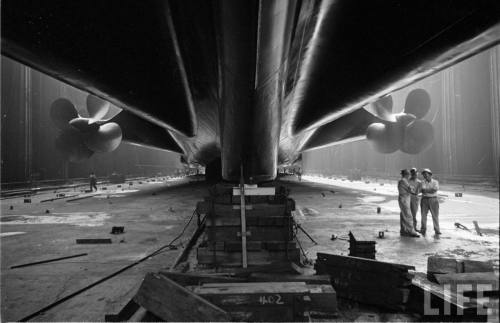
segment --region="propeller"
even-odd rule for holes
[[[434,137],[434,130],[431,123],[422,119],[429,112],[431,102],[429,94],[424,89],[414,89],[407,96],[403,113],[395,114],[392,113],[392,99],[389,95],[364,108],[384,121],[382,122],[373,123],[368,126],[366,133],[367,139],[373,143],[374,149],[381,153],[391,153],[400,150],[409,154],[417,154],[426,149],[432,144]]]
[[[63,98],[58,99],[52,103],[50,114],[52,120],[56,126],[61,130],[55,142],[56,148],[64,154],[68,160],[74,162],[81,161],[90,157],[95,152],[110,152],[117,148],[121,142],[122,138],[122,130],[118,124],[104,119],[110,108],[110,103],[92,95],[88,95],[86,101],[89,117],[84,117],[80,116],[72,102],[67,99]]]

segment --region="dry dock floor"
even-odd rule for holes
[[[1,199],[0,233],[1,253],[1,321],[18,320],[71,293],[130,264],[169,242],[178,235],[193,213],[196,203],[207,194],[207,184],[186,179],[175,180],[135,183],[131,186],[106,185],[108,190],[101,190],[87,198],[68,202],[68,198],[40,203],[44,199],[54,198],[56,194],[52,191],[34,195],[31,203],[24,203],[24,197]],[[419,271],[425,271],[428,255],[452,256],[474,260],[493,260],[497,272],[499,263],[499,205],[498,192],[465,191],[462,197],[454,197],[455,187],[442,185],[441,198],[441,238],[434,237],[430,214],[428,221],[429,236],[420,238],[399,237],[399,213],[394,182],[352,182],[344,180],[305,176],[300,183],[294,177],[282,178],[282,184],[289,187],[297,205],[297,216],[303,227],[319,244],[313,245],[304,234],[299,232],[298,237],[309,259],[314,260],[318,251],[348,255],[348,243],[345,239],[349,231],[373,237],[377,242],[377,259],[412,265]],[[134,294],[146,272],[169,268],[179,254],[180,250],[168,250],[38,316],[34,321],[103,321],[105,314],[117,313]],[[67,256],[88,252],[87,256],[10,270],[11,266],[47,259]],[[76,244],[76,238],[111,238],[112,244]],[[195,227],[194,220],[180,240],[185,244]],[[117,235],[110,234],[112,226],[125,226],[125,233]],[[478,221],[484,236],[479,236],[474,229],[473,220]],[[454,222],[460,222],[472,231],[466,231],[455,228]],[[66,195],[81,194],[80,191],[62,190]],[[348,319],[372,320],[368,316],[354,317]],[[384,231],[384,239],[377,239],[378,231]],[[333,233],[338,239],[331,241]]]

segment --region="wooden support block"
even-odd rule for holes
[[[493,272],[494,270],[492,263],[488,261],[477,261],[467,260],[463,260],[461,261],[462,265],[462,269],[463,268],[461,272],[467,273],[484,272]]]
[[[241,241],[227,241],[225,242],[221,241],[217,241],[215,244],[215,250],[218,251],[229,251],[227,252],[236,251],[240,251],[242,250]],[[247,250],[252,251],[260,251],[262,248],[262,242],[260,241],[247,241]],[[210,250],[214,250],[214,246],[212,242],[208,244],[208,249]]]
[[[277,251],[284,250],[288,248],[288,250],[296,249],[297,245],[295,241],[287,241],[289,242],[281,241],[266,241],[264,242],[263,243],[263,249],[265,249],[271,251]]]
[[[295,264],[295,263],[288,260],[283,261],[274,261],[261,265],[252,265],[247,268],[229,268],[225,269],[222,267],[217,270],[222,273],[227,272],[235,275],[235,277],[248,277],[252,274],[257,273],[266,273],[268,274],[277,273],[281,275],[288,274],[297,275],[301,275],[302,273]]]
[[[381,284],[387,287],[396,288],[410,286],[414,274],[406,272],[398,274],[384,275],[384,280],[380,281],[380,273],[374,272],[350,270],[343,268],[337,268],[328,266],[321,264],[316,264],[315,266],[317,274],[323,275],[328,274],[332,279],[336,278],[340,280],[355,284],[364,284],[371,285],[376,287]]]
[[[273,196],[276,194],[275,191],[275,187],[245,187],[245,196]],[[233,187],[233,196],[237,196],[241,195],[240,188],[238,187]]]
[[[491,291],[497,291],[497,293],[499,289],[498,276],[493,272],[478,272],[476,273],[458,273],[440,274],[436,274],[435,276],[439,284],[442,285],[446,284],[451,286],[452,290],[456,290],[456,285],[471,285],[475,291],[478,284],[485,285],[489,285],[488,289]]]
[[[267,282],[263,283],[239,283],[217,284],[208,284],[190,287],[193,291],[203,297],[227,311],[235,319],[240,319],[262,321],[293,321],[303,317],[305,308],[305,303],[309,301],[309,288],[302,282]]]
[[[285,203],[279,204],[261,203],[259,204],[255,204],[249,205],[245,207],[247,215],[252,216],[281,216],[285,215],[286,205]],[[216,216],[239,216],[240,212],[240,205],[236,205],[215,203],[213,206],[213,214]]]
[[[315,285],[307,285],[310,294],[311,300],[310,310],[319,312],[328,313],[336,313],[338,309],[337,304],[337,296],[335,291],[332,286],[328,284],[323,284]]]
[[[269,241],[265,242],[259,241],[247,241],[247,250],[252,251],[258,251],[263,250],[276,251],[285,250],[287,245],[289,250],[297,248],[296,242],[290,241],[286,243],[283,241]],[[215,250],[220,251],[229,251],[227,252],[236,251],[241,251],[241,241],[229,241],[223,242],[218,240],[215,245]],[[214,250],[214,247],[212,243],[209,243],[208,246],[209,250]]]
[[[429,280],[436,282],[434,278],[434,274],[442,274],[461,273],[466,272],[470,273],[477,272],[493,272],[494,269],[490,261],[485,261],[459,260],[453,258],[447,258],[435,256],[430,256],[428,260],[427,272]]]
[[[333,286],[338,296],[349,299],[368,304],[379,305],[386,308],[398,310],[403,309],[404,305],[408,300],[410,290],[406,287],[411,284],[411,275],[408,270],[414,268],[411,266],[381,262],[367,259],[318,253],[318,258],[315,265],[316,272],[319,274],[326,274],[330,275]]]
[[[237,266],[241,265],[241,252],[216,252],[208,250],[208,248],[197,248],[197,259],[199,264],[231,266]],[[300,250],[294,249],[287,252],[283,251],[268,251],[264,250],[255,252],[250,250],[247,254],[249,265],[264,265],[269,264],[275,261],[285,261],[287,260],[295,262],[299,262],[300,258]]]
[[[326,275],[298,275],[265,273],[252,273],[248,278],[249,281],[262,282],[266,281],[297,282],[305,282],[306,284],[319,285],[331,285],[330,276]]]
[[[228,313],[208,301],[164,276],[150,273],[145,278],[137,293],[134,297],[134,301],[163,320],[184,322],[195,321],[232,321]]]
[[[106,314],[105,317],[105,322],[123,322],[129,320],[139,309],[140,307],[132,298],[120,311],[118,314]]]
[[[247,214],[246,217],[247,222],[247,226],[283,226],[291,224],[291,219],[284,216],[255,216],[251,214]],[[240,226],[240,221],[239,214],[236,214],[232,216],[207,216],[207,226],[211,227],[216,226]]]
[[[437,274],[453,273],[462,272],[462,264],[453,258],[447,258],[436,256],[429,256],[427,264],[427,277],[430,281],[437,282],[434,275]]]
[[[200,285],[206,283],[215,283],[244,282],[248,280],[246,278],[238,277],[232,277],[225,274],[224,275],[218,274],[195,274],[189,273],[163,272],[159,272],[159,274],[164,276],[179,284],[183,286],[192,285]]]
[[[255,241],[292,240],[292,235],[291,228],[287,227],[277,227],[255,226],[246,226],[247,231],[251,232],[251,235],[247,237],[247,241]],[[226,241],[238,241],[242,240],[238,237],[238,232],[242,233],[241,232],[241,228],[237,226],[219,226],[215,227],[206,227],[206,234],[209,240]]]
[[[429,281],[422,277],[415,277],[412,282],[410,298],[407,304],[408,309],[419,314],[423,315],[423,321],[447,321],[451,322],[460,321],[477,321],[486,322],[488,318],[487,314],[482,314],[478,309],[477,302],[460,302],[457,294],[435,283]]]
[[[317,263],[323,263],[329,266],[338,267],[343,267],[351,270],[364,271],[385,273],[386,274],[390,272],[405,272],[409,270],[415,270],[416,267],[402,264],[391,263],[366,259],[355,257],[336,255],[321,253],[317,253]]]

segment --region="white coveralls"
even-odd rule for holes
[[[398,201],[401,212],[400,215],[401,224],[401,228],[400,233],[403,235],[416,235],[417,233],[413,227],[413,223],[411,211],[410,204],[411,189],[408,180],[405,178],[401,178],[398,183],[398,190],[399,194]]]
[[[421,233],[425,234],[427,227],[427,215],[430,210],[433,222],[434,229],[436,234],[440,234],[439,219],[439,203],[437,195],[437,191],[439,190],[439,184],[437,180],[431,179],[430,181],[422,180],[422,187],[421,212]]]
[[[412,215],[413,221],[413,226],[414,230],[417,230],[417,215],[419,207],[420,201],[419,195],[421,190],[421,181],[417,178],[413,179],[409,179],[409,184],[412,192],[411,196],[410,207]]]

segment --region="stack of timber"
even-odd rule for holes
[[[329,282],[328,277],[322,276],[282,275],[259,273],[255,276],[251,274],[246,277],[235,277],[231,275],[161,272],[156,274],[147,274],[132,302],[136,304],[135,311],[139,307],[151,317],[156,317],[157,320],[174,321],[302,321],[313,313],[336,314],[337,310],[336,294]],[[282,281],[273,281],[278,277]],[[116,316],[116,320],[125,318]]]
[[[436,256],[428,257],[427,270],[427,276],[428,280],[434,282],[438,282],[436,276],[440,274],[466,273],[483,272],[494,272],[494,269],[491,263],[489,262],[466,260],[461,260],[453,258],[449,258]]]
[[[484,322],[489,321],[498,322],[499,315],[498,310],[499,303],[498,298],[498,276],[484,276],[491,273],[481,273],[480,277],[455,277],[452,279],[448,277],[443,277],[441,284],[432,282],[426,279],[424,275],[418,275],[413,279],[408,307],[409,310],[421,314],[423,321],[452,322],[460,321],[471,322]],[[483,291],[481,295],[476,294],[478,290],[474,290],[479,284],[488,287],[486,292]],[[445,275],[465,275],[463,274],[442,274]],[[462,279],[462,281],[456,281]]]
[[[300,262],[300,250],[294,240],[292,212],[295,208],[294,201],[283,195],[283,189],[279,187],[247,187],[245,191],[244,206],[246,232],[242,233],[241,200],[239,189],[228,185],[217,184],[211,191],[211,196],[205,199],[203,208],[207,211],[205,234],[197,250],[197,260],[199,265],[210,267],[233,267],[242,266],[243,248],[246,250],[248,265],[255,266],[269,264],[276,261],[285,261]],[[242,234],[246,236],[246,248],[242,243]]]
[[[427,278],[417,276],[413,281],[410,302],[410,308],[414,311],[422,314],[425,321],[498,321],[499,291],[498,276],[494,271],[492,264],[488,262],[465,260],[433,256],[428,258]]]
[[[371,259],[375,259],[376,247],[375,249],[376,242],[369,240],[365,237],[361,235],[357,234],[354,236],[352,232],[349,232],[349,242],[350,246],[349,249],[350,251],[349,256],[364,258]]]
[[[411,282],[414,275],[407,270],[415,270],[413,266],[383,262],[362,258],[318,253],[315,268],[317,274],[329,274],[333,285],[339,297],[367,304],[375,305],[394,310],[404,310],[409,297]]]

